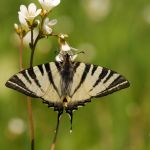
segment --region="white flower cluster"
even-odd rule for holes
[[[41,8],[37,8],[37,6],[33,3],[29,4],[26,8],[25,4],[20,6],[20,11],[18,12],[20,25],[16,24],[14,24],[15,29],[20,38],[23,38],[25,39],[24,40],[24,42],[26,38],[25,38],[24,37],[28,35],[27,33],[29,33],[30,37],[28,38],[30,39],[28,43],[30,43],[32,41],[32,46],[34,46],[33,40],[34,41],[39,40],[41,38],[46,37],[50,35],[55,35],[52,28],[57,22],[57,20],[55,19],[51,20],[47,17],[50,11],[54,8],[60,4],[60,0],[38,0],[41,6]],[[55,57],[56,61],[61,62],[64,60],[63,57],[66,53],[67,54],[70,56],[71,61],[75,61],[74,60],[77,56],[77,52],[75,52],[77,49],[70,47],[68,43],[66,42],[66,38],[69,36],[65,34],[56,34],[57,38],[58,36],[58,40],[60,47],[60,51],[58,55]],[[38,36],[37,34],[35,39],[34,40],[35,34],[33,31],[38,31]],[[38,28],[38,30],[35,30],[33,29]],[[37,20],[37,17],[40,17],[40,19],[38,18]],[[38,39],[37,38],[37,37],[41,37]],[[31,39],[32,36],[32,40]]]
[[[41,6],[41,7],[39,10],[37,7],[34,3],[29,4],[27,8],[25,5],[21,5],[20,7],[20,11],[18,12],[20,25],[16,24],[14,24],[14,27],[19,36],[23,38],[26,34],[28,32],[36,27],[40,25],[40,27],[39,31],[45,35],[48,35],[52,33],[52,26],[54,26],[57,22],[56,18],[50,21],[48,17],[47,16],[50,11],[54,8],[59,5],[60,1],[61,0],[39,0],[39,2]],[[40,16],[42,21],[38,20],[35,19],[38,17]]]

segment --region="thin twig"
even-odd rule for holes
[[[27,106],[29,121],[29,128],[30,132],[31,144],[31,150],[34,150],[34,128],[33,124],[32,111],[31,98],[29,97],[27,97]],[[20,38],[20,42],[19,53],[19,61],[20,71],[23,70],[23,38]]]
[[[39,33],[34,42],[33,31],[34,27],[31,26],[31,41],[30,46],[31,50],[30,63],[30,69],[33,65],[34,55],[36,46],[38,42],[41,38],[43,38],[42,28],[45,17],[42,20],[42,21]],[[32,109],[31,97],[27,97],[28,108],[29,122],[30,128],[31,144],[31,150],[34,150],[34,146],[35,148],[34,143],[35,140],[34,135],[34,126],[33,122]],[[59,127],[59,121],[61,113],[60,111],[58,114],[58,118],[57,122],[56,131],[54,137],[53,142],[51,146],[51,150],[54,150],[55,149],[55,145],[57,138],[58,131]]]
[[[34,52],[35,50],[34,43],[33,32],[33,28],[31,26],[31,41],[30,45],[31,51],[30,63],[30,67],[32,67],[33,63]]]
[[[54,150],[55,148],[55,146],[57,138],[59,127],[59,121],[58,121],[55,133],[51,147],[51,150]]]
[[[31,97],[28,97],[27,95],[27,107],[28,111],[29,125],[30,132],[31,146],[31,150],[34,150],[34,138],[35,140],[34,135],[34,125],[33,121],[32,108]]]
[[[58,111],[57,123],[54,137],[51,145],[50,150],[55,150],[55,149],[57,138],[58,133],[59,129],[60,118],[62,114],[62,111],[60,111],[59,113]]]
[[[34,125],[33,121],[32,108],[31,97],[27,97],[27,107],[28,111],[29,123],[30,132],[31,146],[31,150],[34,150],[35,145],[34,147],[35,143],[34,145],[35,141],[34,132]],[[34,51],[32,48],[31,50],[30,65],[31,68],[33,64],[33,62]],[[32,46],[34,41],[33,36],[33,30],[31,27],[31,44]],[[30,48],[32,47],[31,45]]]
[[[19,53],[19,62],[20,72],[23,68],[23,63],[22,59],[23,53],[22,55],[23,51],[23,38],[20,38],[20,42]]]
[[[33,32],[31,29],[31,41],[30,45],[31,51],[30,63],[30,67],[32,67],[33,66],[34,54],[37,43],[39,39],[41,39],[40,35],[39,33],[35,40],[35,43],[33,40]]]
[[[34,150],[35,145],[34,142],[35,144],[34,129],[34,125],[33,121],[32,108],[31,97],[27,97],[27,103],[28,111],[29,119],[30,131],[31,145],[31,150]],[[33,32],[33,28],[31,26],[31,41],[30,46],[31,50],[30,63],[30,69],[33,65],[33,62],[35,49],[38,41],[40,38],[40,33],[35,40],[34,42]]]

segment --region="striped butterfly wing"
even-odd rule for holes
[[[107,95],[122,89],[129,87],[130,84],[129,83],[123,76],[119,74],[114,71],[110,70],[106,68],[94,65],[87,64],[76,62],[75,61],[74,68],[74,73],[71,91],[70,94],[71,99],[73,99],[70,102],[70,107],[74,107],[75,108],[79,105],[84,105],[85,102],[88,102],[92,99],[90,98],[106,96]]]
[[[43,99],[44,101],[50,105],[54,106],[54,104],[58,105],[61,101],[60,100],[61,95],[60,82],[61,79],[58,67],[60,65],[56,62],[52,62],[50,63],[44,64],[33,67],[26,70],[24,70],[11,77],[6,83],[6,86],[13,89],[18,91],[28,96],[34,97],[38,97]]]

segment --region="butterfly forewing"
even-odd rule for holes
[[[116,91],[120,90],[129,86],[129,82],[121,75],[109,69],[102,67],[94,65],[77,62],[68,62],[70,61],[62,63],[54,62],[36,66],[20,72],[12,77],[7,81],[6,86],[13,89],[32,97],[38,97],[42,98],[45,102],[49,104],[49,106],[54,106],[56,110],[62,109],[64,105],[63,103],[65,102],[64,98],[69,97],[67,100],[67,105],[65,105],[67,111],[70,110],[77,109],[77,106],[82,105],[86,102],[88,102],[94,97],[101,97],[112,93]]]
[[[111,70],[99,66],[80,63],[74,72],[73,82],[72,86],[71,93],[72,103],[83,102],[94,97],[99,97],[107,95],[116,91],[120,90],[129,86],[129,83],[124,77],[117,73]]]
[[[45,74],[47,75],[48,79],[46,82],[47,82],[48,86],[48,87],[43,96],[41,97],[45,100],[50,102],[59,103],[62,95],[61,91],[61,87],[60,82],[61,84],[61,78],[59,70],[57,66],[57,63],[48,63],[50,64],[45,64],[45,70],[46,68]]]
[[[33,67],[26,70],[24,70],[13,76],[6,82],[6,86],[10,88],[14,89],[29,96],[34,97],[39,97],[51,103],[60,102],[61,89],[60,88],[60,78],[59,71],[57,65],[57,63],[52,62],[50,63],[44,64]]]

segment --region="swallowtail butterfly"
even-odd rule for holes
[[[58,111],[58,121],[64,110],[70,115],[71,119],[71,125],[72,123],[73,110],[77,110],[79,106],[84,106],[85,103],[90,102],[92,98],[105,96],[112,93],[125,88],[129,87],[129,82],[121,75],[116,72],[109,69],[91,64],[87,64],[80,62],[71,61],[70,56],[67,54],[63,56],[65,61],[59,62],[52,62],[40,65],[21,71],[13,76],[6,82],[6,86],[10,88],[18,91],[28,96],[37,98],[41,98],[44,103],[48,104],[49,107],[54,107],[54,111]]]

